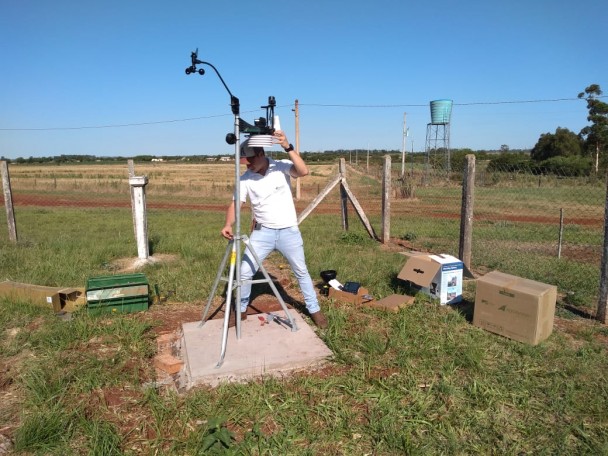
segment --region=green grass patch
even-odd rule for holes
[[[329,365],[317,372],[304,372],[289,377],[197,389],[184,393],[150,387],[156,376],[150,361],[156,350],[152,324],[140,314],[92,316],[77,313],[71,321],[59,320],[44,308],[0,299],[0,390],[14,399],[0,403],[0,428],[9,428],[17,452],[28,454],[474,454],[604,454],[608,451],[607,334],[605,327],[567,312],[565,304],[591,308],[597,286],[597,266],[578,261],[565,260],[537,251],[533,257],[513,254],[521,244],[540,245],[551,241],[541,233],[528,233],[517,223],[507,226],[484,226],[478,235],[485,247],[473,247],[477,265],[556,284],[566,297],[558,303],[559,326],[548,340],[533,348],[473,327],[470,322],[475,285],[465,282],[465,303],[455,307],[440,307],[419,296],[415,304],[394,314],[321,302],[331,325],[321,336],[334,355]],[[116,260],[136,256],[130,209],[77,210],[20,208],[21,239],[17,246],[0,240],[0,276],[17,281],[56,286],[83,286],[89,276],[116,273]],[[221,212],[150,210],[148,222],[153,253],[173,255],[174,260],[148,266],[143,270],[150,281],[177,302],[203,302],[208,296],[227,244],[218,233],[225,218]],[[345,234],[339,215],[313,215],[301,224],[309,270],[316,282],[322,269],[337,269],[340,282],[359,281],[377,297],[406,292],[403,283],[395,279],[406,258],[372,241],[356,219]],[[391,232],[402,234],[402,239],[438,253],[457,254],[458,220],[410,218],[394,219]],[[490,243],[501,229],[500,249]],[[283,261],[276,255],[268,261]]]

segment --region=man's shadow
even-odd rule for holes
[[[271,287],[268,283],[254,283],[252,286],[247,315],[265,313],[283,310]],[[276,277],[269,273],[268,274],[277,290],[278,293],[288,308],[294,309],[301,313],[308,314],[306,306],[289,295]],[[207,319],[214,319],[219,313],[224,311],[228,288],[228,284],[226,281],[221,295],[223,304],[215,309]],[[259,270],[254,276],[252,280],[260,280],[264,279],[263,273]],[[268,300],[263,299],[264,296],[269,296],[277,300],[269,304]],[[235,298],[234,289],[231,300],[233,305]]]
[[[276,297],[271,287],[268,283],[252,284],[252,289],[250,297],[250,303],[249,307],[261,313],[267,312],[264,305],[264,307],[260,305],[256,308],[256,298],[261,305],[265,300],[259,299],[265,296]],[[274,286],[288,308],[292,308],[302,313],[308,313],[305,305],[290,296],[277,278],[269,273],[268,275],[273,282]],[[258,271],[253,279],[256,280],[265,278],[262,273]],[[272,306],[274,310],[283,310],[277,298],[276,306]]]

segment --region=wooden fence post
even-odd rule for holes
[[[382,193],[383,194],[382,201],[382,231],[381,242],[386,245],[390,240],[390,208],[391,186],[391,159],[390,155],[385,155],[384,158],[383,170]]]
[[[16,243],[18,239],[13,204],[8,165],[6,161],[2,160],[0,163],[0,172],[2,176],[2,182],[5,206],[9,233],[9,240],[14,243]]]
[[[474,197],[475,175],[475,155],[471,154],[466,155],[466,166],[464,170],[462,194],[461,219],[460,229],[459,250],[459,257],[467,269],[471,268],[472,233]]]
[[[606,185],[606,195],[604,221],[604,241],[600,269],[600,278],[599,299],[596,317],[601,323],[608,324],[608,318],[607,308],[608,302],[608,174],[607,172]]]
[[[340,187],[341,203],[342,225],[343,230],[348,231],[349,227],[348,221],[347,196],[346,190],[342,184],[342,180],[346,178],[346,167],[344,158],[340,158],[339,163]]]

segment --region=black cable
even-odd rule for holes
[[[118,128],[183,122],[229,116],[231,114],[220,114],[214,115],[190,118],[136,123],[93,126],[65,127],[26,128],[0,128],[0,131],[47,131],[70,130],[95,129]],[[511,101],[477,102],[461,103],[453,103],[453,105],[458,106],[493,105],[508,104],[521,104],[586,100],[586,98],[560,98],[558,99],[517,100]],[[415,107],[425,107],[429,104],[404,104],[370,105],[334,104],[302,103],[298,106],[323,107],[360,108],[392,108]],[[258,112],[258,109],[244,112],[249,113]],[[278,107],[291,107],[294,105],[283,105]],[[606,98],[608,96],[599,96],[595,99]]]

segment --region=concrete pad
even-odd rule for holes
[[[257,317],[262,317],[265,321],[268,314],[248,315],[247,320],[241,322],[241,339],[236,339],[236,327],[228,329],[227,346],[223,364],[217,368],[221,352],[223,319],[209,320],[201,328],[200,321],[182,324],[183,334],[181,343],[182,357],[185,363],[183,385],[187,389],[199,385],[217,386],[220,382],[243,382],[264,376],[280,376],[295,370],[321,366],[333,354],[298,312],[290,309],[290,314],[295,321],[298,330],[294,332],[291,328],[273,321],[265,324]],[[288,323],[288,319],[283,311],[272,312]]]

